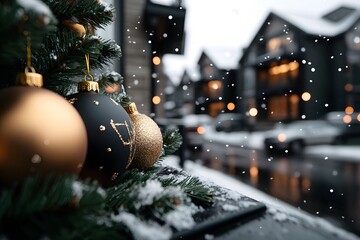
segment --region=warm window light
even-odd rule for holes
[[[293,93],[290,97],[290,102],[293,104],[297,104],[299,102],[299,98],[298,95],[294,94]]]
[[[288,64],[283,64],[279,66],[279,72],[281,73],[285,73],[289,71],[289,67]]]
[[[348,114],[352,114],[354,112],[354,108],[351,106],[347,106],[345,109],[345,113]]]
[[[347,124],[348,124],[352,121],[352,117],[349,115],[345,115],[343,118],[343,122]]]
[[[227,108],[229,111],[233,111],[235,108],[235,104],[231,102],[227,104]]]
[[[289,70],[291,71],[295,70],[299,68],[299,63],[297,62],[291,62],[287,65],[289,66]]]
[[[214,90],[217,90],[221,88],[222,87],[222,83],[221,82],[217,80],[213,80],[213,81],[208,82],[208,87]]]
[[[289,63],[282,64],[279,66],[274,66],[269,69],[269,74],[271,75],[275,75],[283,73],[286,73],[290,71],[293,71],[299,68],[299,63],[297,62],[291,62]]]
[[[162,62],[161,61],[160,57],[156,56],[155,57],[154,56],[152,60],[154,65],[158,65]]]
[[[251,168],[250,166],[249,172],[251,176],[252,177],[257,177],[258,175],[258,168],[254,166],[252,166]]]
[[[154,96],[152,99],[153,104],[157,105],[158,104],[161,102],[161,98],[158,96]]]
[[[267,44],[268,51],[272,52],[276,52],[280,49],[282,42],[281,38],[277,37],[279,38],[274,38],[269,40]]]
[[[249,111],[250,116],[254,117],[258,114],[258,110],[255,108],[251,108]]]
[[[271,68],[270,69],[269,71],[271,75],[276,75],[280,73],[279,67],[277,66],[275,66]]]
[[[304,92],[301,97],[303,101],[309,101],[311,98],[311,94],[308,92]]]

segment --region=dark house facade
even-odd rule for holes
[[[167,101],[173,102],[174,107],[170,110],[168,112],[167,116],[171,117],[172,116],[181,117],[188,114],[206,114],[212,117],[215,117],[221,113],[232,112],[236,112],[240,109],[236,106],[237,97],[236,93],[237,93],[236,83],[237,65],[239,59],[238,54],[230,53],[228,49],[215,49],[207,49],[202,51],[197,62],[196,68],[189,70],[185,70],[178,85],[174,87],[174,92],[167,96]]]
[[[328,112],[335,111],[344,111],[346,107],[352,107],[356,111],[360,111],[360,11],[353,8],[347,7],[341,7],[319,18],[300,17],[295,15],[289,15],[274,13],[270,13],[264,22],[250,45],[245,51],[239,62],[238,77],[238,93],[240,97],[237,103],[242,113],[248,113],[250,109],[257,109],[256,119],[257,123],[266,122],[291,121],[301,119],[318,119]]]
[[[236,91],[236,69],[225,69],[218,66],[209,56],[205,51],[203,51],[198,61],[200,79],[194,83],[195,114],[207,114],[214,117],[223,112],[228,112],[235,111]]]
[[[181,79],[180,83],[176,86],[174,86],[174,90],[172,94],[167,97],[168,100],[173,102],[174,107],[168,111],[167,117],[176,117],[178,118],[188,114],[194,114],[195,110],[194,99],[194,88],[195,83],[193,79],[194,78],[191,78],[189,73],[185,70],[181,78]]]

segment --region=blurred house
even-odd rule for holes
[[[290,121],[300,119],[316,119],[331,111],[344,111],[348,106],[350,110],[360,111],[360,10],[346,6],[342,6],[320,17],[305,16],[283,13],[270,13],[264,22],[239,61],[237,94],[242,97],[237,103],[243,113],[248,113],[250,109],[257,109],[256,119],[257,123],[266,123],[278,121]]]
[[[198,60],[196,68],[192,70],[185,70],[180,82],[174,93],[176,105],[177,112],[183,116],[187,114],[206,114],[212,117],[216,117],[219,113],[236,111],[236,73],[237,63],[239,60],[239,51],[236,49],[212,48],[205,48],[202,52]]]
[[[195,82],[198,80],[196,72],[190,73],[189,74],[189,70],[185,70],[182,76],[179,84],[174,86],[174,90],[173,93],[167,96],[167,102],[173,102],[173,108],[167,108],[167,117],[175,117],[179,118],[188,114],[193,114],[195,111],[194,97],[195,93]],[[172,82],[171,80],[167,82]]]

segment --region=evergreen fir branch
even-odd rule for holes
[[[3,189],[0,193],[0,230],[2,237],[13,239],[38,239],[42,238],[59,239],[102,239],[106,238],[117,239],[131,239],[127,228],[123,225],[112,221],[109,213],[105,211],[105,191],[96,184],[89,182],[82,182],[75,180],[76,176],[56,176],[52,175],[45,178],[37,177],[28,177],[23,184],[19,184]]]
[[[199,178],[185,175],[184,171],[181,173],[184,175],[184,178],[179,180],[179,178],[172,177],[168,178],[167,177],[163,178],[160,180],[164,186],[178,186],[186,193],[188,197],[190,197],[195,204],[203,206],[208,206],[212,204],[214,200],[213,193],[211,189],[203,184]],[[172,171],[168,168],[165,168],[161,171],[166,171],[166,174],[164,174],[158,173],[158,175],[168,176],[169,175],[169,171]],[[177,175],[182,174],[180,173],[175,174]]]
[[[122,97],[121,98],[120,100],[119,98],[119,103],[124,107],[125,107],[131,104],[133,101],[132,101],[130,96],[125,93],[124,93]]]
[[[63,62],[66,61],[68,55],[72,55],[76,50],[77,46],[81,44],[81,40],[71,31],[66,29],[61,30],[63,31],[58,31],[57,33],[49,35],[45,38],[43,43],[43,47],[37,51],[34,52],[32,58],[33,65],[37,71],[43,74],[45,81],[49,74],[49,72],[53,72],[65,70],[73,70],[73,66],[67,63]],[[68,62],[72,64],[77,64],[75,63]]]
[[[114,71],[112,71],[101,75],[101,76],[98,82],[100,88],[102,93],[105,89],[105,87],[111,86],[115,84],[121,85],[123,82],[123,77],[118,73]],[[110,96],[111,98],[118,102],[117,99],[121,97],[115,95],[119,95],[119,93],[115,93],[117,94],[113,94]],[[114,97],[112,97],[112,95],[116,96]]]
[[[76,87],[78,82],[83,81],[86,70],[85,53],[89,53],[90,57],[90,68],[99,70],[103,69],[105,65],[110,63],[112,60],[121,56],[121,51],[118,45],[113,41],[108,41],[94,36],[90,36],[86,39],[81,39],[73,32],[64,28],[56,34],[50,35],[45,39],[43,47],[33,54],[33,65],[37,71],[43,73],[45,87],[57,92],[62,95],[67,95],[74,92],[73,91]],[[112,75],[108,74],[101,78],[102,83],[113,81],[120,77],[113,73]]]
[[[84,40],[79,50],[82,54],[83,55],[87,52],[90,56],[90,66],[94,68],[103,68],[103,66],[110,63],[114,60],[119,58],[123,55],[122,54],[120,47],[118,46],[114,40],[105,40],[98,36],[89,36],[88,38]]]
[[[89,25],[96,28],[102,28],[112,22],[114,17],[115,11],[114,6],[106,6],[102,4],[97,0],[71,0],[73,1],[65,0],[56,1],[48,0],[43,0],[51,9],[60,21],[68,20],[72,20],[85,26]]]
[[[181,146],[183,142],[182,136],[181,135],[178,129],[166,129],[164,133],[163,134],[163,149],[162,156],[160,157],[164,157],[173,153],[178,150]]]
[[[26,59],[26,39],[24,33],[26,31],[30,33],[31,45],[32,50],[36,50],[42,45],[42,41],[45,36],[57,30],[56,25],[57,21],[53,14],[49,11],[41,11],[37,9],[27,9],[23,6],[19,5],[17,1],[6,1],[0,3],[0,64],[6,63],[11,64],[18,61],[19,58]]]
[[[115,185],[107,190],[108,196],[106,201],[108,209],[116,210],[122,206],[128,206],[133,202],[134,198],[130,196],[131,189],[136,185],[142,184],[152,177],[150,172],[143,172],[137,169],[133,169],[124,173],[119,180],[118,184]]]
[[[159,220],[160,216],[173,209],[179,204],[191,204],[186,198],[190,198],[196,204],[204,206],[210,206],[213,202],[213,195],[210,189],[204,185],[198,178],[187,176],[182,172],[176,172],[178,177],[183,175],[184,177],[180,180],[173,177],[168,178],[170,172],[175,171],[172,169],[167,167],[155,166],[145,172],[135,169],[129,171],[125,173],[114,187],[108,189],[107,208],[115,210],[120,208],[142,217],[145,215],[139,215],[139,213],[145,214],[149,218]],[[139,205],[138,193],[138,189],[145,186],[150,181],[159,181],[164,189],[178,189],[173,191],[169,190],[169,194],[164,194],[155,199],[150,205],[143,206]],[[185,195],[181,195],[182,191]],[[181,194],[174,194],[177,192]]]
[[[54,176],[49,176],[46,180],[39,177],[29,177],[22,185],[18,184],[12,188],[9,189],[5,188],[1,191],[0,204],[0,217],[7,216],[19,216],[26,215],[48,208],[56,203],[59,207],[69,202],[72,196],[71,192],[61,190],[67,189],[74,178],[64,177],[58,179]],[[50,186],[50,182],[57,182],[51,186]],[[53,195],[49,194],[51,193],[56,193]]]

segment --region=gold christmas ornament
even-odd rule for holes
[[[35,87],[16,86],[0,90],[0,184],[9,184],[23,180],[30,175],[46,175],[51,173],[62,174],[79,174],[86,156],[87,148],[87,136],[85,126],[80,116],[74,107],[59,95],[49,90]]]
[[[78,33],[79,37],[83,37],[86,33],[86,30],[84,26],[78,23],[68,20],[64,20],[63,22],[63,26],[64,25],[71,30],[77,33]]]
[[[135,130],[135,154],[129,168],[137,168],[143,170],[147,169],[154,165],[160,156],[162,150],[163,144],[163,140],[161,131],[157,124],[149,117],[143,114],[139,113],[137,109],[136,104],[132,102],[128,105],[124,107],[127,112],[132,120],[132,124]]]

